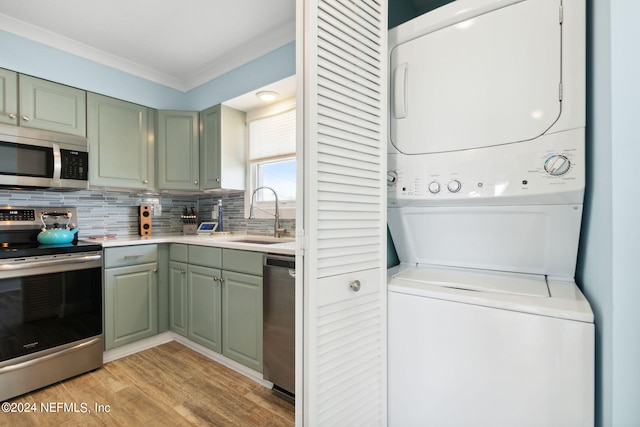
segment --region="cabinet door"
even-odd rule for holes
[[[20,93],[20,125],[26,127],[53,131],[82,136],[86,136],[86,92],[79,89],[39,79],[29,76],[19,75]]]
[[[158,301],[157,288],[157,263],[105,269],[105,346],[107,350],[157,334],[158,327],[157,310]]]
[[[234,272],[223,271],[223,342],[223,355],[262,373],[263,359],[263,345],[262,324],[263,316],[262,277]]]
[[[188,337],[192,340],[206,347],[218,352],[222,352],[221,341],[221,299],[220,270],[193,265],[189,265],[188,272],[188,303],[189,307],[188,320]]]
[[[216,105],[201,112],[200,119],[202,126],[200,155],[201,169],[201,189],[217,189],[221,188],[221,160],[220,156],[221,150],[221,105]]]
[[[0,69],[0,123],[4,123],[14,125],[18,125],[18,102],[17,73],[9,70]]]
[[[304,255],[299,253],[296,262],[296,283],[302,291],[297,303],[304,304],[297,341],[299,350],[304,343],[305,363],[299,363],[296,399],[302,394],[298,422],[302,425],[318,425],[329,419],[332,425],[351,425],[355,419],[366,425],[387,425],[386,306],[386,162],[388,103],[386,86],[388,81],[387,54],[387,2],[350,2],[348,7],[324,0],[306,0],[300,23],[306,37],[300,41],[298,63],[308,84],[302,88],[304,103],[298,124],[304,135],[298,139],[298,166],[304,165],[304,174],[298,174],[298,189],[305,198],[298,201],[298,228],[304,231],[305,246]],[[362,286],[357,293],[349,286],[357,278]],[[331,58],[330,72],[325,58]],[[366,116],[377,117],[372,121],[362,118]],[[339,141],[340,150],[336,150],[336,137]]]
[[[198,113],[186,111],[158,111],[158,170],[158,189],[198,190],[200,177],[199,156]]]
[[[188,288],[187,279],[187,272],[188,268],[187,264],[178,262],[171,261],[169,264],[169,297],[170,313],[169,315],[170,329],[175,332],[186,337],[189,333],[187,328],[188,322],[187,289]]]
[[[201,124],[201,150],[200,154],[201,174],[201,189],[205,190],[222,188],[226,189],[245,190],[246,168],[245,142],[246,113],[224,105],[217,105],[201,112],[200,120]]]
[[[148,111],[146,107],[95,94],[89,92],[88,97],[87,120],[89,144],[90,177],[90,185],[135,189],[153,189],[152,169],[153,159],[152,143],[149,142]]]

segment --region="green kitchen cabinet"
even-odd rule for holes
[[[257,371],[262,373],[263,365],[263,343],[262,324],[263,302],[262,253],[231,249],[223,249],[222,256],[222,284],[222,309],[223,317],[222,321],[223,329],[222,336],[223,348],[222,352],[225,356]]]
[[[196,265],[189,265],[188,272],[188,338],[217,352],[222,352],[222,346],[221,339],[222,335],[221,320],[221,291],[220,270]]]
[[[223,281],[222,292],[222,308],[223,317],[222,322],[223,328],[222,337],[223,347],[222,351],[223,355],[257,371],[262,372],[263,366],[262,301],[262,277],[253,275],[224,270],[222,274]]]
[[[221,334],[221,273],[219,268],[221,264],[221,249],[194,245],[176,244],[170,244],[170,329],[175,332],[218,353],[222,353]]]
[[[201,131],[200,138],[200,189],[205,190],[219,189],[236,190],[244,190],[246,174],[246,151],[245,144],[246,113],[221,104],[205,109],[200,114]]]
[[[188,277],[187,272],[189,266],[185,263],[169,261],[169,270],[169,324],[170,330],[186,337],[188,336],[188,311],[187,300],[188,285],[187,281]]]
[[[89,92],[87,106],[87,135],[89,139],[89,182],[91,186],[146,190],[154,189],[154,134],[155,114],[151,113],[149,108],[135,104]]]
[[[4,69],[0,69],[0,123],[4,123],[12,125],[19,125],[18,97],[18,73]]]
[[[200,190],[200,185],[199,121],[197,112],[183,111],[166,111],[162,110],[157,112],[157,180],[158,188],[162,190]]]
[[[105,349],[108,350],[158,334],[158,280],[157,245],[140,245],[105,249],[104,269],[105,285]]]
[[[52,131],[82,136],[86,136],[86,92],[79,89],[2,69],[0,69],[0,122],[13,125],[36,129]]]
[[[262,373],[263,354],[262,321],[262,253],[247,251],[176,243],[170,245],[170,292],[171,330],[248,367]]]

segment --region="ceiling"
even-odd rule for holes
[[[30,0],[18,1],[0,0],[0,29],[184,92],[196,87],[294,40],[295,36],[295,0],[184,0],[180,1],[124,0],[93,1],[89,0]]]

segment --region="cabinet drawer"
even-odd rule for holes
[[[223,249],[223,269],[238,272],[261,276],[262,276],[262,265],[263,253],[258,252],[230,249]]]
[[[222,252],[221,248],[193,245],[188,245],[188,260],[189,264],[195,264],[207,267],[216,268],[221,268],[222,262]]]
[[[106,248],[105,251],[104,264],[105,268],[108,268],[149,263],[157,262],[157,245],[153,244],[149,244],[147,245],[140,245],[111,248]]]
[[[170,260],[180,262],[188,262],[188,245],[184,244],[178,244],[174,243],[170,245]]]

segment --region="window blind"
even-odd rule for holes
[[[252,161],[290,155],[294,155],[296,151],[296,110],[294,109],[286,112],[249,122],[249,160]]]

